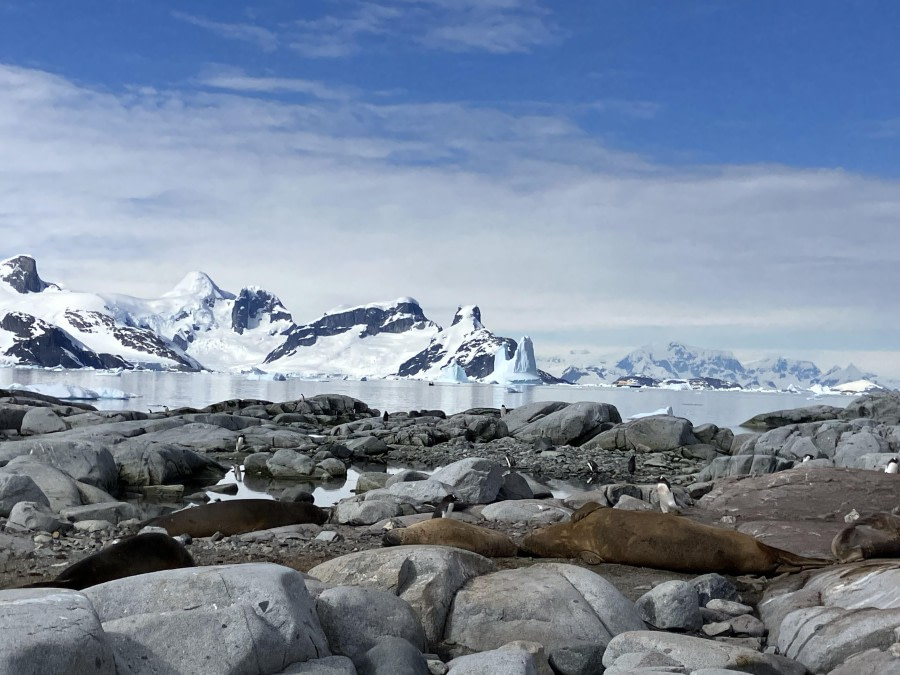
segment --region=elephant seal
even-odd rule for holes
[[[393,529],[384,534],[382,541],[384,546],[404,545],[440,545],[464,549],[488,557],[514,557],[518,551],[517,546],[507,537],[501,533],[462,521],[449,518],[432,518],[406,527]]]
[[[842,562],[850,562],[865,559],[895,557],[900,556],[900,517],[887,513],[878,513],[860,518],[841,530],[833,539],[831,549],[835,557]]]
[[[588,502],[572,515],[570,522],[556,524],[538,530],[525,538],[521,547],[524,554],[539,557],[579,557],[588,564],[613,563],[689,572],[714,572],[736,574],[772,574],[830,565],[832,560],[804,557],[763,544],[750,536],[736,531],[708,526],[675,515],[649,511],[633,511],[605,508],[594,502]]]
[[[171,537],[186,533],[193,537],[208,537],[218,532],[226,536],[288,525],[307,523],[324,524],[330,515],[327,511],[307,502],[285,502],[261,499],[219,501],[178,511],[146,521],[141,526],[163,527]]]
[[[133,536],[111,545],[67,567],[53,581],[28,584],[28,588],[46,587],[79,590],[102,583],[135,575],[194,566],[194,560],[182,544],[168,535],[160,533],[148,533]]]

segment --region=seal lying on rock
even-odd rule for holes
[[[510,539],[501,533],[462,521],[449,518],[433,518],[402,528],[393,529],[384,534],[382,541],[385,546],[404,545],[440,545],[464,549],[488,557],[511,557],[516,555],[517,547]]]
[[[46,587],[79,590],[102,583],[130,576],[160,571],[195,566],[192,557],[180,542],[165,534],[159,533],[148,533],[133,536],[105,548],[65,568],[53,581],[30,584],[28,588]]]
[[[589,564],[613,563],[689,572],[712,572],[736,574],[771,574],[824,566],[834,563],[829,560],[801,556],[763,544],[750,536],[736,531],[708,526],[674,515],[648,511],[633,511],[605,508],[594,502],[588,502],[572,515],[570,522],[556,524],[540,529],[525,538],[521,548],[525,554],[540,557],[579,557]]]
[[[178,511],[146,521],[141,526],[163,527],[171,536],[187,534],[193,537],[207,537],[219,532],[226,536],[288,525],[308,523],[323,524],[328,520],[329,515],[327,511],[307,502],[285,502],[262,499],[220,501]]]
[[[873,558],[900,557],[900,517],[887,513],[879,513],[860,518],[841,530],[833,539],[831,549],[836,558],[842,562],[849,562]]]

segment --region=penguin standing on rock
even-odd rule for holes
[[[382,416],[382,420],[383,422],[387,422],[389,419],[389,414],[387,410],[385,410]]]
[[[676,512],[680,511],[673,494],[671,490],[671,486],[669,482],[664,476],[660,476],[656,489],[659,499],[660,508],[663,513]]]
[[[596,462],[592,460],[588,460],[587,465],[588,469],[591,474],[598,474],[600,471],[600,467]]]
[[[887,464],[885,469],[885,473],[894,474],[898,474],[898,458],[894,457]]]
[[[457,500],[454,495],[449,494],[439,502],[432,513],[432,518],[448,518],[452,513],[454,508],[454,504]]]
[[[504,456],[506,463],[509,468],[515,468],[516,466],[516,462],[514,458],[510,455],[507,453],[505,453]]]
[[[636,468],[636,455],[632,454],[629,459],[627,465],[627,470],[629,475],[632,476],[634,475]]]
[[[814,459],[813,455],[808,453],[803,456],[802,461],[801,463],[805,463],[813,459]]]
[[[240,434],[237,439],[235,448],[235,452],[238,453],[242,452],[246,444],[245,434]]]

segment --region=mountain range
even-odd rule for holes
[[[646,384],[697,380],[701,386],[785,389],[834,386],[861,380],[876,381],[876,376],[851,366],[821,371],[813,362],[776,358],[742,364],[730,352],[692,347],[675,342],[636,349],[613,363],[599,362],[577,366],[570,363],[584,359],[584,355],[538,361],[531,338],[499,337],[484,326],[478,305],[459,306],[447,329],[428,318],[415,298],[402,297],[392,301],[332,309],[311,323],[299,324],[275,294],[251,285],[234,294],[220,288],[204,272],[191,272],[170,291],[157,298],[145,299],[120,294],[78,292],[40,278],[34,258],[21,254],[0,263],[0,365],[28,365],[71,368],[141,368],[163,370],[249,372],[319,377],[372,378],[397,377],[458,382],[612,384],[635,378]]]
[[[40,278],[34,258],[22,255],[0,262],[0,364],[74,368],[136,368],[195,371],[204,369],[231,372],[261,371],[312,377],[401,377],[463,381],[496,382],[500,384],[562,382],[537,368],[531,339],[499,337],[483,326],[479,306],[460,306],[447,329],[428,319],[417,301],[406,296],[392,301],[331,310],[309,324],[298,324],[276,295],[251,285],[235,294],[221,289],[204,272],[193,272],[160,298],[143,299],[121,294],[76,292]]]
[[[862,371],[852,364],[843,368],[836,366],[824,372],[810,361],[774,357],[742,364],[731,352],[689,346],[676,342],[660,345],[650,345],[634,350],[613,363],[599,361],[590,365],[566,367],[560,378],[574,384],[611,384],[630,378],[643,378],[650,381],[642,384],[689,382],[695,380],[706,380],[706,385],[716,388],[755,388],[780,390],[806,389],[816,385],[829,388],[864,380],[875,384],[878,378],[875,374]]]

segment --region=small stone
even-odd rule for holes
[[[333,543],[340,540],[341,536],[337,532],[328,530],[319,533],[315,538],[316,541],[320,541],[328,543]]]
[[[440,660],[429,659],[426,662],[430,675],[446,675],[449,670],[448,666]]]
[[[722,635],[728,635],[731,631],[731,625],[727,622],[716,622],[707,624],[702,627],[702,632],[710,637],[714,637]]]
[[[178,541],[183,545],[186,546],[192,544],[193,540],[190,534],[181,534],[173,538]]]
[[[38,534],[33,537],[34,544],[41,545],[47,544],[53,541],[53,536],[46,534]]]
[[[859,519],[860,515],[855,508],[848,513],[844,517],[844,522],[849,524]]]
[[[715,637],[716,641],[725,643],[740,647],[743,647],[757,651],[761,651],[762,647],[761,639],[753,637]]]
[[[752,637],[761,637],[765,635],[766,629],[763,622],[749,614],[736,617],[728,622],[733,632],[738,635],[748,635]]]
[[[708,609],[724,613],[730,616],[739,616],[752,613],[752,607],[736,602],[713,597],[706,605]]]

